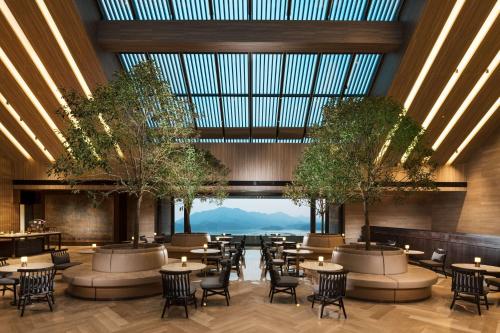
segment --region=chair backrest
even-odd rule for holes
[[[345,296],[346,291],[347,271],[341,271],[339,272],[320,272],[319,291],[319,295],[331,298]]]
[[[439,248],[437,249],[435,249],[432,255],[431,260],[443,263],[444,264],[446,260],[447,252],[446,250]]]
[[[472,294],[483,294],[484,288],[484,274],[487,272],[483,270],[465,269],[457,268],[452,266],[452,285],[451,290],[458,292]]]
[[[68,252],[67,249],[63,249],[61,250],[57,250],[51,251],[51,255],[52,263],[55,265],[63,264],[71,262],[70,261],[70,257]]]
[[[140,235],[139,238],[139,240],[145,243],[148,243],[148,241],[145,235]]]
[[[284,242],[283,244],[283,248],[286,249],[296,249],[296,243],[294,242]]]
[[[394,240],[387,240],[386,245],[389,246],[396,246],[396,241]]]
[[[231,265],[234,267],[238,267],[241,259],[242,253],[241,249],[237,249],[236,253],[231,257]]]
[[[221,273],[219,277],[219,281],[222,282],[223,286],[226,287],[229,285],[229,280],[231,272],[231,262],[228,260],[223,260],[221,261],[222,269]]]
[[[280,276],[278,271],[271,265],[268,268],[269,274],[270,272],[271,281],[271,285],[274,286],[275,286],[280,279]]]
[[[7,261],[9,259],[5,257],[0,257],[0,267],[1,267],[9,265]]]
[[[222,244],[218,242],[212,242],[212,241],[207,243],[208,248],[212,249],[216,249],[221,250]]]
[[[19,293],[21,296],[26,295],[33,295],[46,294],[54,290],[54,285],[55,267],[48,267],[50,268],[34,269],[20,269],[20,279],[19,277],[20,285]]]
[[[190,295],[190,280],[189,275],[192,271],[181,272],[177,272],[165,271],[161,270],[160,272],[162,277],[163,297],[173,299],[186,297]]]

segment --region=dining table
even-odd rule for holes
[[[53,267],[54,265],[53,263],[43,262],[39,263],[29,263],[25,266],[21,266],[23,265],[21,263],[17,264],[11,264],[4,266],[0,267],[0,273],[13,273],[28,269],[43,269]]]
[[[491,265],[481,264],[477,266],[473,263],[455,263],[451,265],[453,267],[465,269],[476,270],[485,271],[488,273],[497,275],[500,274],[500,267]]]
[[[161,271],[178,272],[199,271],[206,269],[207,265],[203,263],[195,262],[186,262],[184,266],[182,262],[173,262],[175,263],[171,263],[161,266]]]
[[[284,249],[283,252],[287,254],[294,255],[296,260],[296,276],[300,276],[299,272],[300,270],[300,265],[299,267],[300,260],[304,255],[308,254],[312,254],[313,252],[312,250],[304,249]]]

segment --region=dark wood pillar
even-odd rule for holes
[[[316,233],[316,211],[315,202],[316,201],[312,200],[310,202],[310,233]]]
[[[113,241],[117,243],[128,240],[127,239],[127,194],[121,193],[123,194],[118,194],[114,196],[114,201],[113,236]]]
[[[336,234],[340,234],[345,233],[344,209],[344,205],[329,205],[327,212],[328,216],[326,220],[327,221],[326,226],[328,226],[330,232]]]

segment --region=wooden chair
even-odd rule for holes
[[[70,256],[67,249],[62,249],[60,250],[55,250],[51,251],[51,255],[52,263],[53,263],[56,270],[57,271],[64,270],[74,266],[82,264],[79,262],[71,262],[70,257]]]
[[[430,260],[420,260],[419,263],[423,266],[436,272],[441,272],[447,279],[445,268],[447,252],[446,250],[438,248],[434,251]]]
[[[19,296],[18,309],[21,309],[20,317],[23,317],[26,305],[29,305],[35,302],[47,302],[51,312],[53,311],[54,295],[54,278],[56,270],[53,266],[49,268],[37,269],[25,269],[19,270],[20,274],[19,282],[20,280]]]
[[[17,287],[19,283],[19,279],[14,277],[13,277],[11,273],[2,273],[4,274],[0,274],[0,287],[2,287],[2,296],[5,296],[5,291],[11,291],[13,294],[13,300],[12,304],[15,305],[17,304]],[[7,258],[1,256],[0,261],[0,267],[6,266],[9,265],[7,261]]]
[[[273,300],[274,294],[279,293],[283,293],[290,294],[293,298],[296,305],[297,303],[296,292],[296,288],[298,285],[298,280],[296,277],[288,276],[280,276],[277,270],[272,267],[267,267],[270,273],[271,279],[271,283],[269,295],[271,304]]]
[[[165,298],[165,303],[163,309],[161,318],[164,317],[166,309],[173,305],[184,306],[185,310],[186,318],[188,318],[188,310],[187,305],[195,304],[194,305],[197,309],[196,288],[192,285],[191,285],[189,276],[192,271],[180,272],[165,271],[161,270],[163,293],[163,298]]]
[[[347,271],[342,271],[340,272],[319,272],[320,277],[318,289],[314,293],[312,303],[312,308],[314,307],[315,301],[321,302],[321,312],[320,317],[323,318],[324,307],[327,305],[335,305],[342,309],[345,318],[347,319],[346,313],[343,301],[343,297],[345,297],[346,291]]]
[[[475,303],[477,306],[478,314],[481,315],[481,311],[480,306],[482,297],[487,309],[489,309],[488,301],[487,297],[488,289],[484,287],[484,275],[487,271],[457,268],[452,266],[452,285],[451,289],[453,292],[453,298],[450,309],[453,309],[456,300],[462,300]],[[473,300],[470,298],[473,297]]]
[[[227,306],[229,306],[229,302],[230,296],[228,288],[229,286],[229,279],[231,271],[231,263],[229,260],[221,261],[222,269],[220,276],[208,277],[202,279],[200,285],[203,290],[203,294],[201,302],[202,306],[206,305],[208,295],[209,296],[218,295],[225,296]]]

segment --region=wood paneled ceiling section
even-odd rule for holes
[[[82,89],[70,66],[35,1],[6,0],[7,5],[38,55],[52,79],[60,90],[67,89],[75,89],[83,93]],[[69,49],[88,86],[92,89],[98,84],[106,82],[106,77],[104,73],[73,1],[44,0],[46,5]],[[0,13],[0,45],[49,115],[61,130],[65,125],[55,112],[61,106],[3,15]],[[56,157],[63,151],[64,147],[11,75],[3,63],[0,63],[0,91],[52,155]],[[0,120],[32,156],[37,161],[46,163],[47,159],[11,116],[7,112],[4,107],[0,104],[1,115]],[[19,157],[26,161],[16,149],[12,148]]]
[[[466,1],[458,17],[417,94],[409,110],[408,114],[421,124],[424,120],[444,88],[468,48],[495,4],[495,0],[486,0],[482,1]],[[455,1],[430,0],[427,4],[420,21],[409,44],[398,71],[388,94],[400,101],[404,102],[423,65],[453,6]],[[497,19],[468,64],[431,123],[428,128],[427,134],[430,144],[434,143],[497,53],[500,48],[500,23]],[[454,127],[439,147],[434,155],[437,162],[444,165],[450,157],[499,96],[498,70],[491,76]],[[480,141],[488,135],[493,128],[498,128],[498,122],[494,122],[494,115],[472,141]],[[466,160],[468,149],[459,156],[455,163]]]

